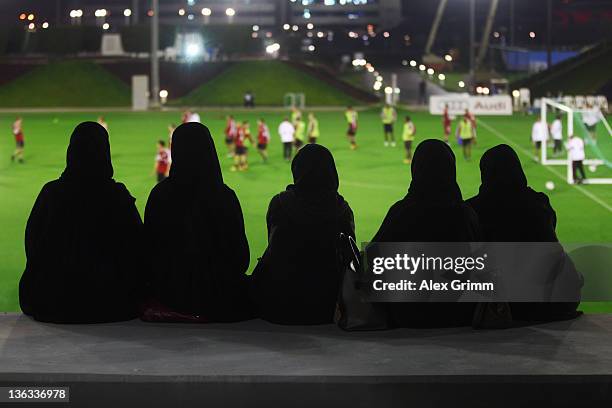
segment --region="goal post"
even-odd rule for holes
[[[597,111],[599,123],[603,123],[605,131],[602,137],[598,140],[592,137],[583,120],[583,114],[593,114],[593,110],[575,109],[551,99],[546,98],[542,98],[540,120],[548,127],[548,115],[556,110],[564,113],[566,120],[566,126],[564,126],[564,143],[568,141],[570,136],[575,135],[582,138],[585,144],[585,152],[587,157],[582,163],[590,168],[596,169],[600,166],[607,168],[612,169],[612,161],[606,159],[605,154],[612,154],[612,129],[601,111]],[[572,162],[569,157],[559,158],[553,158],[549,157],[548,146],[548,136],[541,142],[540,161],[542,165],[553,165],[566,166],[567,172],[567,182],[573,184],[574,182]],[[612,184],[612,171],[609,171],[611,177],[589,177],[584,180],[582,184]],[[606,151],[604,146],[609,148]]]
[[[305,107],[305,95],[302,93],[285,93],[283,100],[283,104],[285,108],[297,108],[303,110]]]

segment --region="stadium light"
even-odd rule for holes
[[[368,67],[367,68],[368,72],[373,73],[375,70],[376,69],[372,66]]]
[[[310,30],[314,29],[314,24],[312,23],[308,23],[307,25],[307,29]]]
[[[48,22],[44,22],[42,25],[42,28],[45,29],[49,28],[49,24]]]
[[[33,21],[35,17],[35,15],[33,14],[29,14],[27,17],[28,21]]]
[[[419,70],[421,71],[425,71],[427,69],[425,65],[424,64],[420,64],[422,65],[419,65]]]
[[[444,81],[446,79],[445,74],[440,74],[439,73],[438,78],[440,81]]]
[[[180,16],[184,16],[186,12],[184,8],[180,8],[178,11],[178,15]]]
[[[258,33],[256,32],[252,32],[251,35],[252,38],[254,39],[258,38]]]
[[[532,30],[529,34],[529,36],[531,39],[535,39],[536,37],[536,33],[533,31]]]
[[[316,47],[313,45],[309,45],[308,47],[308,51],[313,52],[315,51]]]
[[[233,17],[236,13],[236,11],[234,9],[230,7],[225,10],[225,14],[229,17]]]
[[[386,30],[383,34],[384,39],[385,38],[389,38],[390,37],[390,33],[387,31]]]
[[[389,86],[385,87],[384,90],[385,94],[392,94],[393,92],[393,88]]]
[[[33,23],[29,23],[28,28],[30,30],[34,30],[35,28],[35,24]]]
[[[487,87],[483,87],[482,89],[482,93],[485,95],[489,95],[490,93],[490,89]]]
[[[266,53],[271,54],[273,54],[279,51],[280,49],[280,44],[276,43],[275,43],[268,45],[266,48]]]
[[[102,26],[103,30],[108,30],[110,28],[110,24],[108,23],[104,23]]]
[[[318,31],[320,32],[317,32],[317,36],[318,38],[322,38],[324,37],[324,33],[322,31]]]
[[[402,64],[403,66],[407,66],[408,65],[408,61],[406,60],[402,60]]]
[[[477,86],[479,87],[476,87],[476,90],[477,94],[482,94],[483,92],[483,88],[481,86]]]
[[[202,50],[199,44],[195,43],[188,43],[185,49],[185,52],[188,58],[194,58],[200,55],[202,51]]]
[[[21,13],[19,16],[19,20],[26,20],[27,16],[25,13]]]
[[[294,32],[298,31],[299,27],[298,25],[294,25],[293,24],[292,29]]]
[[[515,98],[519,98],[520,96],[520,91],[518,90],[513,90],[512,92],[512,96]]]
[[[435,72],[433,68],[429,68],[428,70],[427,68],[427,74],[431,76],[434,75]]]
[[[99,18],[106,17],[107,15],[107,10],[105,9],[96,9],[94,13],[95,17]]]
[[[417,66],[417,62],[415,60],[411,60],[410,62],[410,66],[412,67],[416,67]]]
[[[132,14],[132,10],[128,8],[123,11],[123,15],[126,17],[130,17]]]
[[[458,85],[460,88],[464,88],[465,87],[465,83],[464,81],[460,81],[459,80]]]
[[[168,98],[169,93],[168,92],[167,90],[160,90],[159,94],[160,98],[164,99]]]
[[[211,15],[212,14],[212,10],[210,8],[204,7],[206,8],[202,8],[201,13],[202,15],[207,17]]]
[[[379,75],[379,76],[376,77],[376,80],[380,82],[383,81],[383,77]]]
[[[259,31],[260,27],[257,25],[253,25],[252,27],[252,31],[256,32]]]
[[[453,60],[452,56],[450,54],[446,54],[444,58],[446,60],[444,61],[450,62],[454,61]]]

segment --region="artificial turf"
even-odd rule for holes
[[[58,177],[64,166],[66,149],[72,129],[80,121],[93,120],[102,113],[109,124],[115,178],[125,184],[137,200],[137,205],[142,214],[148,194],[155,183],[152,171],[157,139],[167,139],[167,124],[179,121],[180,112],[135,113],[129,112],[97,112],[93,113],[23,113],[26,142],[25,164],[10,163],[10,157],[14,144],[10,130],[15,114],[0,113],[0,193],[0,311],[18,311],[17,284],[24,267],[23,242],[25,223],[36,196],[45,182]],[[457,157],[458,181],[466,198],[477,193],[480,180],[478,161],[484,150],[500,143],[509,143],[517,149],[531,185],[541,192],[547,181],[553,181],[556,187],[548,193],[558,216],[558,237],[565,242],[612,242],[612,185],[569,186],[564,180],[565,168],[545,168],[531,159],[529,137],[532,118],[520,116],[509,117],[482,117],[479,123],[479,138],[471,162],[463,160],[459,146],[451,143]],[[378,109],[361,112],[358,137],[359,149],[351,152],[345,139],[345,124],[342,112],[318,112],[321,130],[320,142],[331,149],[335,157],[340,177],[340,190],[355,212],[357,239],[365,242],[373,236],[391,204],[405,195],[410,181],[409,166],[402,163],[403,151],[400,142],[396,148],[383,147]],[[269,124],[272,134],[269,164],[263,164],[255,150],[251,149],[249,171],[237,173],[230,172],[231,160],[227,158],[223,138],[226,112],[200,110],[203,122],[209,126],[216,141],[226,183],[236,191],[242,205],[251,252],[251,271],[266,245],[265,215],[270,198],[291,182],[290,166],[281,159],[281,147],[276,128],[286,112],[241,111],[233,113],[239,120],[248,119],[255,131],[257,118],[264,117]],[[410,113],[417,126],[417,140],[441,137],[441,120],[423,112]],[[612,311],[609,303],[582,304],[585,311]],[[596,171],[603,176],[612,176],[612,171],[600,168]]]

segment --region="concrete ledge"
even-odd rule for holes
[[[72,406],[134,406],[148,400],[147,406],[314,406],[435,406],[451,404],[457,406],[528,406],[608,406],[612,399],[612,315],[588,315],[577,320],[499,331],[474,331],[470,329],[402,330],[368,333],[345,333],[333,326],[295,327],[273,325],[257,320],[237,324],[185,325],[146,324],[138,321],[99,325],[61,325],[40,324],[18,314],[0,314],[0,385],[52,384],[72,386]]]

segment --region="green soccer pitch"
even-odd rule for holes
[[[23,239],[26,220],[37,194],[45,182],[57,178],[64,168],[66,149],[72,129],[81,121],[96,120],[99,112],[89,113],[24,113],[25,164],[10,163],[10,156],[14,147],[11,124],[17,114],[0,113],[0,311],[18,311],[18,280],[25,266]],[[565,242],[612,242],[612,185],[571,186],[565,183],[565,167],[545,167],[533,161],[530,140],[532,117],[479,117],[478,138],[471,163],[464,161],[453,136],[452,147],[457,157],[458,179],[465,199],[477,193],[480,182],[478,163],[484,150],[500,143],[508,143],[517,150],[531,185],[535,190],[544,191],[546,181],[553,181],[556,189],[547,192],[558,215],[558,237]],[[383,147],[382,129],[377,109],[360,112],[357,151],[351,151],[345,137],[346,127],[342,111],[317,112],[321,130],[320,142],[333,152],[340,176],[340,192],[354,209],[358,241],[367,241],[373,236],[390,206],[405,195],[410,181],[410,167],[402,162],[404,152],[401,142],[395,148]],[[230,173],[231,159],[227,158],[223,132],[226,112],[202,110],[198,112],[214,137],[224,173],[225,182],[236,191],[242,205],[251,252],[251,271],[266,247],[265,215],[270,198],[291,183],[290,165],[281,159],[281,146],[276,130],[285,113],[268,111],[231,111],[238,120],[250,120],[252,133],[256,134],[256,119],[263,116],[271,130],[270,163],[264,165],[254,148],[250,148],[248,172]],[[180,122],[180,112],[135,113],[127,112],[101,112],[109,125],[115,179],[125,184],[132,194],[142,215],[149,192],[156,182],[152,174],[157,139],[167,139],[167,125]],[[427,138],[442,138],[441,118],[420,112],[411,114],[417,128],[417,142]],[[610,304],[583,304],[584,311],[612,311]],[[591,176],[612,177],[612,170],[600,168]],[[396,126],[396,138],[400,139],[400,128]]]

